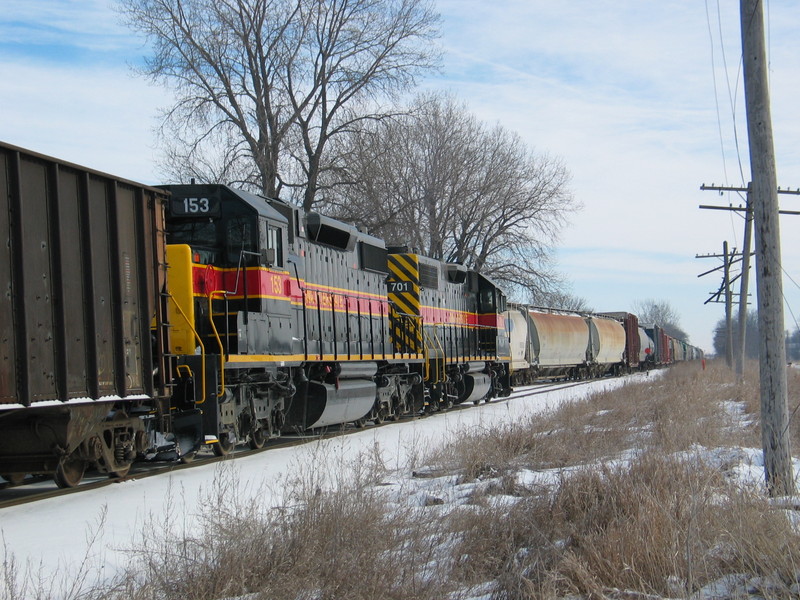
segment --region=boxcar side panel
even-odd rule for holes
[[[152,375],[156,355],[160,374],[166,372],[163,356],[152,351],[150,325],[154,315],[160,324],[163,304],[159,297],[165,282],[163,214],[164,192],[0,142],[0,231],[6,232],[8,241],[0,247],[0,404],[30,405],[47,400],[91,399],[164,394],[163,381],[156,391]],[[159,349],[163,345],[167,328],[160,327],[155,338]]]
[[[90,397],[86,349],[87,337],[86,307],[88,303],[83,282],[85,276],[82,257],[84,254],[83,247],[80,197],[80,179],[77,172],[64,169],[59,174],[58,181],[60,250],[59,255],[63,289],[63,306],[66,317],[64,326],[64,340],[66,367],[66,398]]]
[[[110,252],[111,239],[109,234],[111,227],[109,212],[109,201],[107,186],[100,180],[90,177],[88,188],[88,210],[87,219],[89,224],[91,269],[90,273],[92,297],[94,334],[94,342],[96,357],[97,389],[94,395],[101,396],[114,394],[115,390],[115,362],[113,304],[112,271]]]
[[[25,265],[22,284],[24,292],[24,325],[28,350],[27,362],[28,378],[28,391],[31,401],[49,400],[58,398],[56,377],[55,332],[57,327],[54,316],[53,301],[58,294],[53,286],[54,276],[51,261],[51,237],[49,229],[50,213],[48,206],[48,179],[47,164],[34,160],[20,160],[20,193],[24,201],[20,203],[19,226],[22,256]]]
[[[138,229],[140,224],[137,214],[136,198],[133,190],[125,186],[117,186],[116,196],[117,218],[114,229],[117,235],[119,280],[120,288],[121,330],[122,339],[120,348],[124,351],[122,364],[124,365],[125,378],[121,383],[125,387],[123,396],[144,392],[143,377],[141,369],[143,340],[141,334],[140,315],[142,311],[137,294],[142,284],[137,266],[137,255],[136,240],[141,233]]]
[[[11,243],[0,243],[0,316],[0,381],[0,403],[10,403],[17,402],[17,385],[15,373],[16,356],[15,352],[14,327],[16,314],[13,309],[12,266],[12,258]],[[6,240],[11,240],[10,219],[10,195],[9,159],[6,154],[0,152],[0,235],[4,235]]]

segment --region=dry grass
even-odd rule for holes
[[[607,598],[624,589],[626,594],[659,597],[686,597],[730,574],[744,574],[739,597],[758,592],[767,598],[795,598],[800,592],[800,539],[786,511],[773,509],[759,489],[744,487],[717,466],[703,464],[699,449],[744,445],[758,448],[760,439],[751,399],[758,394],[757,374],[750,373],[746,384],[737,385],[731,372],[713,362],[705,372],[693,365],[675,367],[661,378],[590,396],[586,401],[570,404],[523,424],[497,428],[485,437],[481,431],[458,444],[438,452],[433,459],[460,474],[462,482],[493,477],[499,484],[481,488],[471,504],[453,513],[451,529],[462,532],[456,556],[456,578],[470,584],[482,581],[497,581],[496,598],[558,598],[573,594],[588,598]],[[532,487],[523,494],[511,474],[521,467],[535,471],[559,470],[556,485]],[[497,493],[522,496],[509,505],[498,504]]]
[[[697,365],[681,365],[660,376],[655,375],[617,389],[593,394],[584,401],[566,403],[547,413],[534,415],[524,422],[479,429],[460,436],[457,443],[437,449],[426,461],[460,473],[465,481],[502,474],[519,468],[538,469],[560,468],[593,463],[599,460],[616,458],[634,449],[672,453],[687,450],[697,443],[707,447],[736,444],[760,444],[756,427],[742,429],[741,424],[723,403],[737,400],[737,390],[727,369],[713,362],[705,372]]]
[[[727,483],[720,473],[694,461],[658,457],[650,453],[625,466],[584,469],[563,478],[555,492],[525,497],[500,516],[490,505],[454,516],[453,527],[464,532],[456,554],[461,557],[457,572],[464,581],[498,581],[495,598],[557,598],[575,594],[590,598],[605,598],[613,589],[659,597],[685,597],[730,573],[773,576],[769,597],[796,598],[797,587],[792,591],[800,566],[800,542],[784,513],[771,509],[762,496]]]
[[[441,544],[428,516],[417,507],[399,507],[389,510],[383,489],[376,485],[376,471],[362,460],[345,468],[326,471],[302,470],[287,484],[285,506],[258,506],[237,502],[239,484],[235,471],[226,472],[214,482],[214,495],[205,502],[210,508],[198,536],[174,531],[175,513],[170,509],[151,529],[160,533],[147,536],[134,552],[136,560],[130,573],[100,597],[139,600],[214,600],[225,598],[285,600],[310,599],[398,599],[425,600],[441,597],[451,586],[427,573],[428,565],[434,563]]]
[[[788,407],[790,419],[789,429],[792,448],[800,448],[800,369],[790,367],[787,371]],[[736,388],[739,398],[744,404],[748,413],[755,415],[760,415],[760,397],[758,363],[750,362],[745,375],[745,385]],[[756,438],[752,445],[760,446],[760,428],[756,425],[753,429],[753,433]]]

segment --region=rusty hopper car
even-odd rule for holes
[[[547,377],[566,377],[577,378],[587,375],[587,352],[589,341],[589,326],[582,315],[541,308],[534,308],[523,305],[515,305],[511,312],[518,311],[523,316],[524,321],[512,316],[514,326],[511,331],[511,345],[514,350],[516,369],[514,373],[514,383],[519,384],[529,383],[538,378]]]
[[[590,331],[590,373],[594,376],[600,376],[609,372],[620,373],[623,367],[626,344],[626,332],[623,324],[614,319],[594,315],[587,318]]]
[[[111,474],[124,474],[135,457],[153,444],[148,424],[162,432],[170,430],[168,406],[163,406],[165,366],[160,348],[167,334],[159,295],[165,280],[163,221],[164,192],[0,143],[0,185],[3,189],[0,226],[8,235],[9,244],[0,245],[0,280],[6,288],[0,296],[0,474],[13,481],[29,473],[53,473],[59,486],[73,485],[89,466]]]

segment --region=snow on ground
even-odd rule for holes
[[[588,393],[620,387],[629,377],[603,380],[576,387],[501,401],[397,423],[381,428],[370,427],[356,433],[288,448],[277,448],[249,457],[232,459],[204,467],[176,471],[168,475],[124,482],[99,489],[0,510],[0,565],[13,558],[17,565],[48,578],[58,573],[75,573],[82,569],[88,580],[101,581],[113,578],[127,566],[130,558],[125,551],[141,540],[141,532],[159,523],[167,505],[171,506],[170,514],[181,514],[181,529],[188,531],[199,525],[200,506],[214,498],[214,487],[232,472],[239,482],[236,491],[239,503],[249,497],[263,505],[278,505],[284,501],[281,492],[282,484],[311,466],[326,465],[325,469],[358,468],[362,457],[377,455],[389,471],[406,469],[428,451],[465,431],[519,419],[583,397]]]

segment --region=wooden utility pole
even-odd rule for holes
[[[788,408],[785,343],[777,186],[768,84],[762,0],[741,0],[740,5],[746,107],[752,180],[752,201],[755,226],[757,286],[760,339],[760,376],[762,444],[764,453],[765,477],[767,487],[771,496],[793,495],[795,489],[788,432]]]
[[[733,339],[732,316],[732,299],[730,275],[730,258],[728,248],[728,243],[726,240],[723,244],[724,268],[724,281],[723,283],[725,295],[726,334],[726,363],[729,369],[733,367]]]
[[[746,337],[747,307],[751,247],[752,227],[753,216],[750,189],[751,185],[748,185],[745,219],[744,245],[742,253],[742,273],[740,285],[738,316],[738,344],[736,358],[736,371],[737,379],[740,384],[744,382],[744,372]]]
[[[746,193],[746,202],[745,207],[706,205],[700,205],[700,209],[709,209],[739,212],[745,212],[744,248],[742,254],[742,268],[739,295],[738,322],[738,340],[736,358],[736,372],[739,382],[743,382],[744,364],[745,360],[747,309],[749,291],[749,281],[750,259],[752,255],[752,234],[753,214],[751,196],[752,183],[745,188],[741,187],[719,186],[712,184],[708,186],[703,184],[700,189],[706,191]],[[800,189],[782,189],[778,186],[778,195],[800,195]],[[779,210],[779,214],[800,215],[800,211]]]
[[[696,255],[695,258],[723,258],[723,265],[702,273],[698,277],[704,276],[722,270],[723,272],[723,281],[718,291],[713,293],[705,303],[725,303],[726,325],[725,331],[726,339],[725,345],[726,351],[726,363],[729,369],[733,367],[733,350],[732,301],[733,297],[732,288],[733,284],[741,275],[731,276],[731,267],[740,260],[741,255],[737,253],[735,248],[730,252],[727,240],[723,244],[723,254],[716,254]]]

